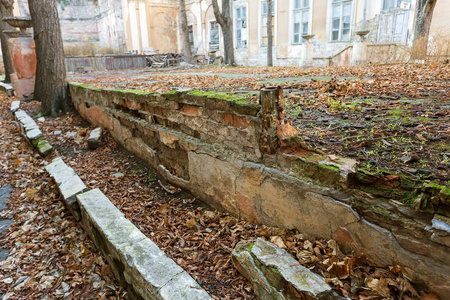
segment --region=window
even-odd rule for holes
[[[262,37],[261,41],[261,45],[265,46],[268,44],[267,29],[268,8],[268,4],[267,1],[262,1],[261,4],[261,37]],[[271,16],[272,23],[271,21],[272,27],[272,43],[274,40],[275,33],[274,28],[274,18],[275,4],[275,0],[273,0],[272,3],[272,18]]]
[[[301,35],[307,35],[309,32],[310,7],[310,0],[294,0],[293,21],[293,44],[297,44],[305,42]]]
[[[219,50],[219,26],[217,22],[215,21],[210,21],[210,51],[215,51]]]
[[[189,41],[192,53],[194,50],[194,38],[193,29],[193,25],[189,25],[188,27],[189,35]]]
[[[384,0],[383,3],[383,10],[389,10],[399,8],[409,9],[410,4],[411,0]]]
[[[235,18],[236,22],[236,47],[238,48],[247,47],[247,16],[246,7],[237,7],[236,10],[236,14]]]
[[[350,41],[350,26],[352,10],[352,0],[332,0],[332,10],[331,33],[331,41]]]

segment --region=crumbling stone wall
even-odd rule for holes
[[[162,95],[143,92],[95,88],[79,84],[70,84],[70,91],[74,105],[81,115],[92,123],[108,129],[117,142],[158,170],[165,179],[188,190],[212,206],[257,223],[295,229],[328,239],[335,237],[344,253],[364,254],[376,265],[400,265],[408,278],[427,285],[444,299],[450,297],[450,227],[448,223],[450,195],[448,188],[418,182],[396,175],[381,178],[354,170],[355,162],[349,159],[324,154],[309,148],[288,124],[282,124],[282,107],[277,107],[277,111],[265,111],[274,117],[266,123],[259,106],[232,96],[188,90],[170,92]],[[266,148],[268,140],[271,146]]]

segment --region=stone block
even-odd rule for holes
[[[13,101],[11,104],[11,112],[14,113],[18,110],[19,110],[20,106],[20,101]]]
[[[33,141],[40,139],[43,135],[36,123],[26,112],[18,108],[14,114],[16,118],[19,122],[22,129],[26,137],[29,141],[33,143]],[[36,144],[35,147],[37,146]]]
[[[315,299],[345,299],[333,291],[321,276],[300,265],[298,261],[283,249],[281,249],[275,245],[260,238],[258,238],[254,244],[240,242],[233,251],[232,255],[235,266],[242,274],[250,280],[255,292],[260,299],[294,299],[307,298],[311,297]]]
[[[31,128],[31,129],[26,131],[26,135],[28,139],[32,141],[37,139],[43,137],[43,135],[39,128]]]
[[[132,298],[147,299],[212,299],[209,295],[182,269],[131,223],[109,200],[100,190],[96,189],[76,196],[81,209],[83,226],[112,267],[115,275],[122,284],[131,288],[136,295],[129,294]]]
[[[187,115],[194,116],[199,116],[201,114],[199,106],[195,106],[186,104],[181,108],[181,112]]]
[[[101,127],[97,127],[91,132],[87,140],[88,146],[91,149],[96,149],[102,145],[103,137],[103,132]]]
[[[78,204],[76,200],[76,196],[81,193],[86,192],[88,189],[72,168],[66,165],[62,159],[59,156],[46,166],[46,169],[49,174],[55,181],[60,191],[67,206],[76,219],[79,221],[81,217]]]
[[[53,150],[53,148],[50,143],[46,140],[42,139],[38,139],[33,141],[33,145],[37,148],[41,155],[46,156],[50,154]]]
[[[9,96],[13,96],[15,95],[14,88],[13,89],[12,85],[6,83],[0,82],[0,90],[6,91],[4,92]]]

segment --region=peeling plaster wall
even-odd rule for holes
[[[121,52],[125,52],[127,50],[124,18],[122,10],[122,0],[62,0],[57,2],[63,40],[64,44],[89,42],[93,42],[101,46],[110,47]],[[15,7],[15,14],[23,16],[29,16],[28,4],[28,0],[17,0]]]
[[[331,161],[328,156],[296,148],[282,148],[274,155],[262,154],[259,150],[259,141],[262,129],[259,107],[222,96],[195,91],[171,92],[162,95],[136,91],[104,90],[79,84],[70,84],[70,91],[75,107],[84,119],[107,129],[119,144],[158,170],[161,176],[170,182],[189,191],[211,206],[252,222],[298,230],[326,239],[335,238],[344,253],[365,254],[374,265],[400,265],[405,275],[415,282],[427,285],[444,299],[450,298],[450,226],[443,221],[450,220],[448,207],[436,208],[447,217],[413,208],[400,202],[413,195],[414,191],[435,195],[440,194],[444,203],[450,194],[441,194],[431,186],[416,188],[414,183],[399,177],[393,188],[381,185],[378,180],[353,170],[351,160],[341,158]]]

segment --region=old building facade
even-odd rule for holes
[[[272,18],[274,37],[273,44],[274,64],[282,66],[300,66],[310,63],[319,66],[357,63],[362,58],[372,62],[408,60],[408,48],[412,45],[416,5],[417,0],[274,0],[274,12]],[[182,47],[180,29],[178,0],[128,0],[127,5],[128,15],[127,31],[129,35],[128,44],[130,48],[142,51],[146,47],[165,52],[180,52]],[[232,0],[232,9],[235,53],[237,63],[245,65],[262,65],[266,64],[267,46],[266,26],[267,16],[267,0]],[[206,57],[224,48],[220,29],[214,16],[211,0],[186,0],[187,13],[192,49],[196,55]],[[450,22],[446,15],[450,9],[450,0],[439,0],[435,8],[431,28],[429,54],[449,54]],[[312,62],[308,61],[308,53],[312,53]],[[366,55],[361,58],[362,49]],[[369,31],[365,36],[363,31]]]

